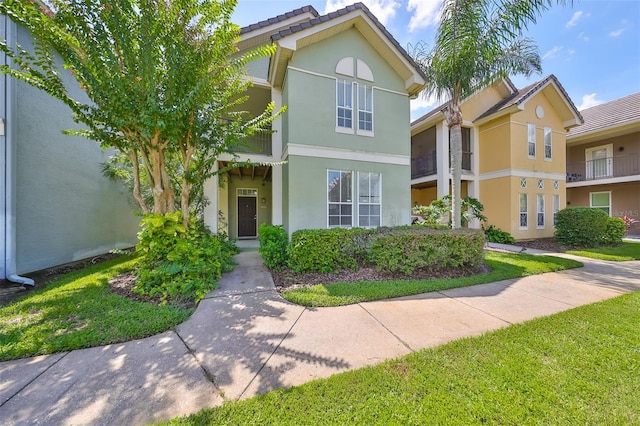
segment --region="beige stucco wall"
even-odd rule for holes
[[[479,171],[481,174],[510,168],[510,162],[512,146],[511,139],[511,129],[509,120],[509,116],[504,116],[486,123],[479,128]]]

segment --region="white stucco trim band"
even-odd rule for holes
[[[605,185],[612,184],[625,183],[637,181],[640,181],[640,175],[630,175],[632,176],[627,176],[612,178],[599,179],[583,181],[571,182],[567,182],[566,186],[567,188],[584,187],[598,185]]]
[[[410,166],[410,156],[382,153],[376,153],[335,148],[330,148],[314,146],[295,144],[289,143],[285,148],[283,158],[290,156],[297,156],[349,160],[397,165]]]
[[[528,177],[541,179],[566,180],[566,175],[557,173],[537,172],[528,170],[516,169],[505,169],[494,172],[486,173],[479,175],[479,180],[487,180],[508,177]]]

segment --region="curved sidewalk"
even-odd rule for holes
[[[285,302],[276,292],[269,273],[263,266],[257,251],[245,251],[236,256],[238,267],[220,280],[220,287],[201,301],[194,315],[174,331],[131,342],[0,363],[0,418],[3,424],[143,424],[187,414],[231,400],[246,398],[278,388],[296,385],[318,378],[376,363],[421,349],[576,307],[640,289],[640,262],[614,263],[581,258],[584,268],[394,299],[333,308],[306,308]]]

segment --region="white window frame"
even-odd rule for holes
[[[354,226],[354,186],[353,171],[347,170],[341,170],[327,169],[327,176],[327,228],[341,227],[350,228]],[[340,174],[340,179],[343,180],[343,174],[351,174],[351,199],[343,201],[342,186],[340,188],[340,201],[330,201],[329,184],[329,177],[332,172]],[[337,225],[330,224],[330,218],[337,215],[331,215],[331,205],[337,205],[340,211],[340,214],[338,214],[339,222],[342,222],[342,217],[347,215],[342,215],[342,206],[351,205],[351,222],[348,226],[341,223]]]
[[[587,179],[593,179],[608,178],[613,177],[613,144],[606,144],[608,145],[603,145],[589,148],[585,149],[585,174]],[[602,150],[606,150],[606,170],[605,174],[596,176],[593,166],[593,153]]]
[[[552,161],[552,129],[548,127],[544,127],[544,161]]]
[[[529,159],[536,159],[536,126],[532,123],[527,123],[527,154]]]
[[[383,225],[382,220],[382,173],[368,172],[362,172],[358,171],[357,175],[358,181],[357,191],[358,207],[358,226],[366,228],[375,228]],[[361,214],[362,206],[378,206],[378,225],[362,224]],[[360,179],[365,175],[367,175],[369,189],[368,191],[368,195],[362,195],[360,184]],[[371,178],[373,175],[377,176],[379,180],[378,191],[379,191],[377,195],[373,195],[371,192]],[[365,202],[361,201],[363,196],[370,199]],[[369,213],[367,216],[369,219],[376,216]],[[377,198],[377,202],[372,202],[372,197],[375,201]]]
[[[374,110],[373,87],[372,85],[356,83],[357,101],[357,109],[358,113],[357,122],[357,128],[356,133],[359,135],[372,137],[374,134]],[[362,127],[367,121],[365,120],[361,120],[361,114],[369,115],[371,128],[370,130]],[[361,90],[364,90],[364,99],[362,99]],[[368,103],[370,104],[370,109],[366,108]]]
[[[536,201],[536,229],[545,229],[545,198],[544,194],[537,194]]]
[[[354,100],[353,95],[355,83],[344,79],[336,79],[336,132],[353,134],[354,125],[353,109],[354,111]],[[345,113],[345,118],[341,118],[346,122],[341,125],[340,122],[340,111],[350,112],[350,119],[347,119]],[[341,85],[343,85],[342,89],[342,93],[344,101],[342,106],[340,100]],[[347,94],[350,94],[350,105],[347,101]],[[350,126],[345,126],[347,120],[350,120]]]
[[[603,210],[605,206],[594,206],[593,203],[593,196],[595,195],[606,194],[608,195],[609,203],[606,207],[608,210],[608,215],[611,216],[612,208],[612,200],[611,191],[600,191],[596,192],[590,192],[589,195],[589,203],[591,208],[599,208]]]
[[[558,212],[560,209],[560,195],[558,194],[553,194],[552,197],[553,220],[553,224],[555,227],[556,223],[556,216]]]
[[[519,204],[519,219],[518,221],[520,230],[527,230],[528,228],[528,195],[525,193],[519,193],[519,198],[518,196]],[[524,204],[525,209],[523,211],[522,208],[522,202],[524,196],[525,206]],[[525,220],[525,225],[522,225],[522,221],[523,217]]]

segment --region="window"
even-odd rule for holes
[[[328,227],[352,227],[352,212],[353,208],[352,191],[352,171],[342,171],[328,170],[328,178],[327,182],[328,188]]]
[[[555,226],[556,222],[556,215],[560,209],[560,196],[556,194],[555,193],[552,197],[553,207],[553,223]]]
[[[377,173],[358,172],[358,210],[359,226],[364,227],[377,227],[381,225],[381,174]]]
[[[341,128],[352,129],[353,127],[352,121],[353,107],[352,99],[353,95],[352,83],[345,80],[337,80],[337,127]]]
[[[599,208],[603,210],[611,217],[611,191],[605,192],[594,192],[590,193],[590,207],[595,208]]]
[[[528,126],[528,157],[532,159],[534,159],[536,155],[536,129],[535,124],[529,123]]]
[[[544,229],[545,225],[545,199],[543,194],[537,194],[537,229]]]
[[[358,84],[358,131],[373,132],[373,93],[372,86],[364,84]]]
[[[586,165],[586,173],[587,179],[595,179],[613,177],[613,144],[609,144],[607,145],[585,149]]]
[[[524,177],[523,176],[520,180],[520,184],[521,188],[526,188],[527,186],[527,179]]]
[[[537,185],[538,189],[544,189],[544,180],[542,179],[538,179]]]
[[[554,190],[559,190],[559,181],[557,180],[555,180],[553,184]]]
[[[520,229],[527,229],[528,225],[528,205],[527,194],[522,194],[522,192],[519,196],[519,219]]]
[[[547,162],[552,160],[552,132],[551,128],[545,127],[544,130],[544,158]]]

